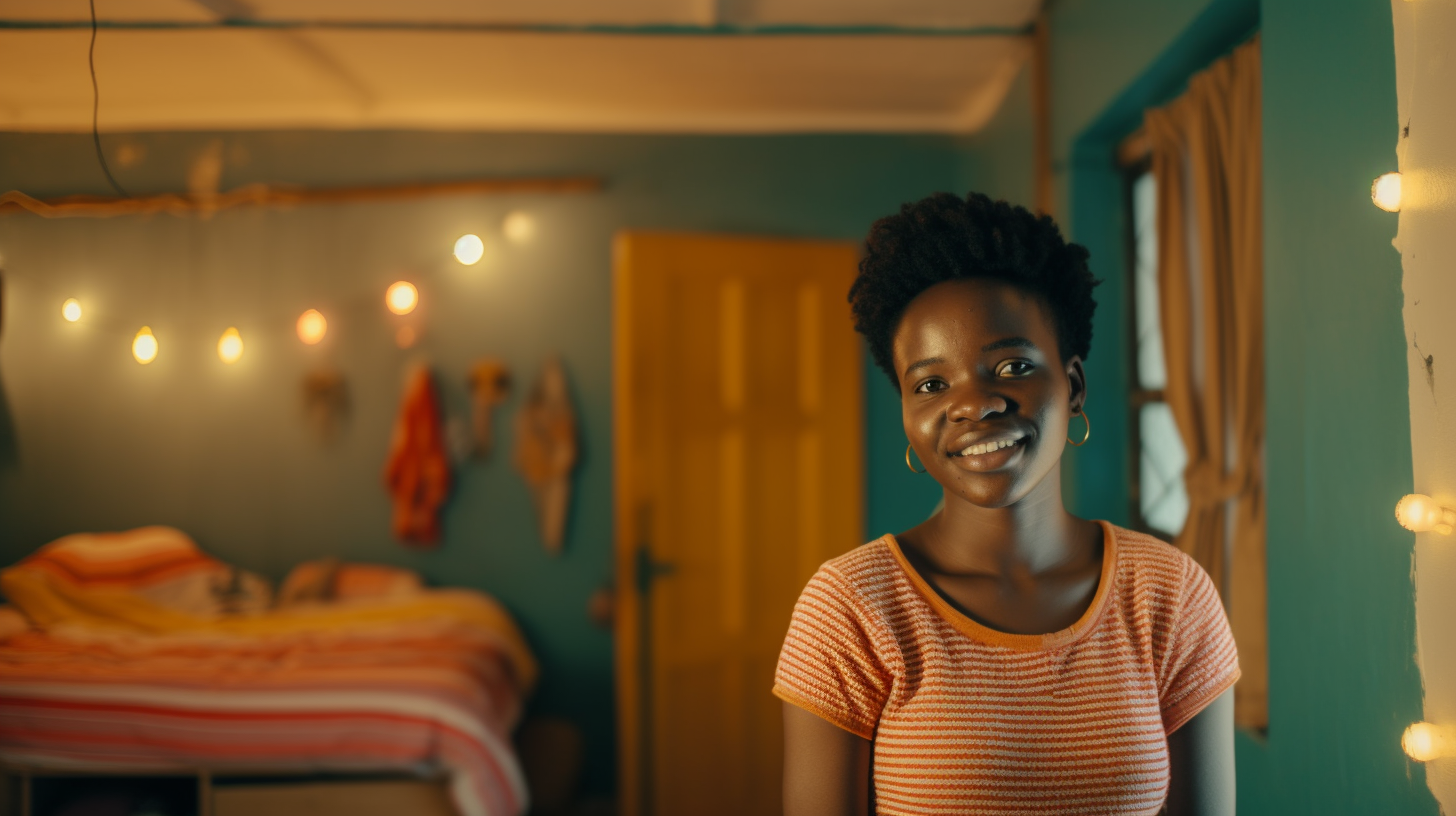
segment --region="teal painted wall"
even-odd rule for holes
[[[222,140],[223,189],[258,180],[325,186],[504,175],[599,174],[609,186],[592,195],[447,197],[415,202],[222,212],[206,220],[170,216],[48,220],[19,215],[0,218],[0,250],[6,277],[0,380],[0,564],[64,533],[162,523],[178,526],[219,557],[277,578],[298,561],[328,554],[418,568],[434,583],[474,586],[496,594],[516,613],[545,666],[535,709],[579,720],[589,737],[590,789],[613,786],[611,639],[585,619],[587,597],[611,578],[609,240],[622,228],[682,229],[859,239],[874,219],[932,191],[967,187],[963,145],[951,139],[910,137],[687,138],[300,132],[107,136],[109,150],[127,142],[145,150],[143,162],[117,171],[134,193],[185,189],[187,166],[212,139]],[[571,376],[584,442],[565,554],[553,560],[538,545],[525,489],[510,467],[508,441],[489,462],[464,466],[445,516],[446,539],[434,553],[408,551],[391,540],[381,473],[406,363],[421,358],[437,368],[449,412],[465,414],[465,367],[479,355],[502,356],[518,376],[516,394],[495,416],[504,432],[540,362],[559,351]],[[936,495],[904,468],[898,401],[881,374],[868,375],[868,530],[899,530],[925,517]],[[39,196],[105,191],[86,136],[0,134],[0,190],[17,188]],[[299,379],[325,360],[348,376],[354,411],[336,445],[322,448],[304,431]],[[503,247],[481,267],[462,268],[449,257],[454,237],[469,230],[497,236],[502,215],[517,207],[537,215],[540,235],[530,247]],[[398,351],[380,299],[386,284],[403,276],[419,282],[425,331],[417,349]],[[329,314],[330,334],[320,348],[305,348],[293,338],[292,320],[314,305]],[[142,324],[151,325],[162,343],[157,361],[143,368],[129,358],[130,335]],[[247,351],[236,367],[221,366],[214,353],[217,336],[230,324],[242,330]],[[58,317],[61,299],[75,295],[85,302],[92,324],[66,325]]]
[[[1412,537],[1393,522],[1392,507],[1412,487],[1400,259],[1390,244],[1397,218],[1372,207],[1368,194],[1371,179],[1394,167],[1398,131],[1390,3],[1263,0],[1266,332],[1268,400],[1270,731],[1266,746],[1243,740],[1239,756],[1242,814],[1436,814],[1439,808],[1425,785],[1423,765],[1406,760],[1398,745],[1404,727],[1421,719],[1421,683],[1415,659],[1414,608],[1411,574]]]
[[[1019,73],[1000,109],[982,130],[966,141],[966,161],[969,178],[974,179],[976,190],[996,199],[1004,200],[1030,208],[1035,204],[1034,175],[1034,141],[1035,135],[1031,99],[1031,71],[1028,67]]]

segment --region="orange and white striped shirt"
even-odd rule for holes
[[[953,608],[909,565],[893,536],[887,535],[824,564],[800,596],[779,660],[773,693],[873,743],[873,783],[877,814],[1157,814],[1166,797],[1170,775],[1166,738],[1236,682],[1239,676],[1236,650],[1217,591],[1204,571],[1184,553],[1151,537],[1101,522],[1104,529],[1104,567],[1091,605],[1072,627],[1047,635],[1016,635],[990,629]]]

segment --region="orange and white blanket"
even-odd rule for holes
[[[463,590],[424,590],[406,595],[231,614],[209,608],[203,593],[178,588],[191,580],[238,589],[237,573],[209,558],[175,529],[149,528],[127,534],[70,537],[52,543],[0,575],[0,587],[31,627],[0,642],[0,760],[31,766],[140,770],[212,769],[360,771],[440,769],[450,774],[452,795],[463,816],[515,816],[527,809],[526,787],[508,738],[536,675],[536,664],[508,613],[484,594]]]

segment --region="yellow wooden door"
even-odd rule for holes
[[[680,234],[627,233],[618,237],[615,267],[615,495],[618,598],[617,666],[624,816],[733,816],[780,813],[782,745],[780,705],[770,692],[776,659],[797,594],[820,563],[861,543],[863,519],[863,415],[861,350],[845,299],[858,262],[854,244]]]

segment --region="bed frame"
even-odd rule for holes
[[[0,763],[0,816],[34,816],[34,782],[37,778],[196,777],[197,816],[250,816],[264,812],[272,816],[393,816],[405,813],[417,816],[458,816],[447,791],[445,776],[420,777],[391,774],[322,777],[312,772],[276,768],[178,769],[174,772],[113,769],[55,769]]]

